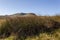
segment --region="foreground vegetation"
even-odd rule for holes
[[[60,38],[60,16],[49,16],[51,17],[47,16],[33,16],[23,17],[17,16],[15,17],[8,17],[0,19],[0,39],[3,40],[59,40]]]

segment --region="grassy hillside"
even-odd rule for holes
[[[30,16],[24,17],[16,16],[12,17],[14,16],[10,17],[8,17],[0,19],[0,39],[3,40],[60,40],[60,16]]]

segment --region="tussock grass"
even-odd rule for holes
[[[14,39],[14,40],[44,40],[45,39],[45,40],[53,40],[54,39],[54,40],[59,40],[60,36],[59,36],[60,32],[59,32],[60,30],[58,32],[54,30],[60,29],[60,22],[59,21],[56,21],[58,19],[59,20],[59,17],[55,17],[55,18],[53,17],[28,16],[28,17],[19,17],[19,16],[16,16],[16,17],[8,17],[8,18],[4,19],[5,21],[3,21],[3,19],[2,20],[0,20],[1,21],[0,24],[1,26],[0,26],[0,38],[4,38],[5,39],[6,38],[6,40],[10,39],[11,38],[11,40],[13,40]],[[57,38],[55,36],[58,34],[58,37]],[[14,36],[16,36],[16,39],[14,39],[15,38]],[[56,18],[58,18],[56,19]],[[13,36],[13,35],[15,35]],[[55,33],[56,32],[56,33]]]

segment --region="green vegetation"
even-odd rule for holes
[[[25,17],[15,16],[13,17],[8,17],[0,19],[0,39],[3,40],[59,40],[60,38],[60,16],[48,16],[50,17],[46,16],[31,16]]]

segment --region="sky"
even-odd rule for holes
[[[8,15],[16,13],[22,13],[20,12],[27,13],[34,13],[38,15],[53,15],[60,14],[60,0],[0,0],[0,15]]]

